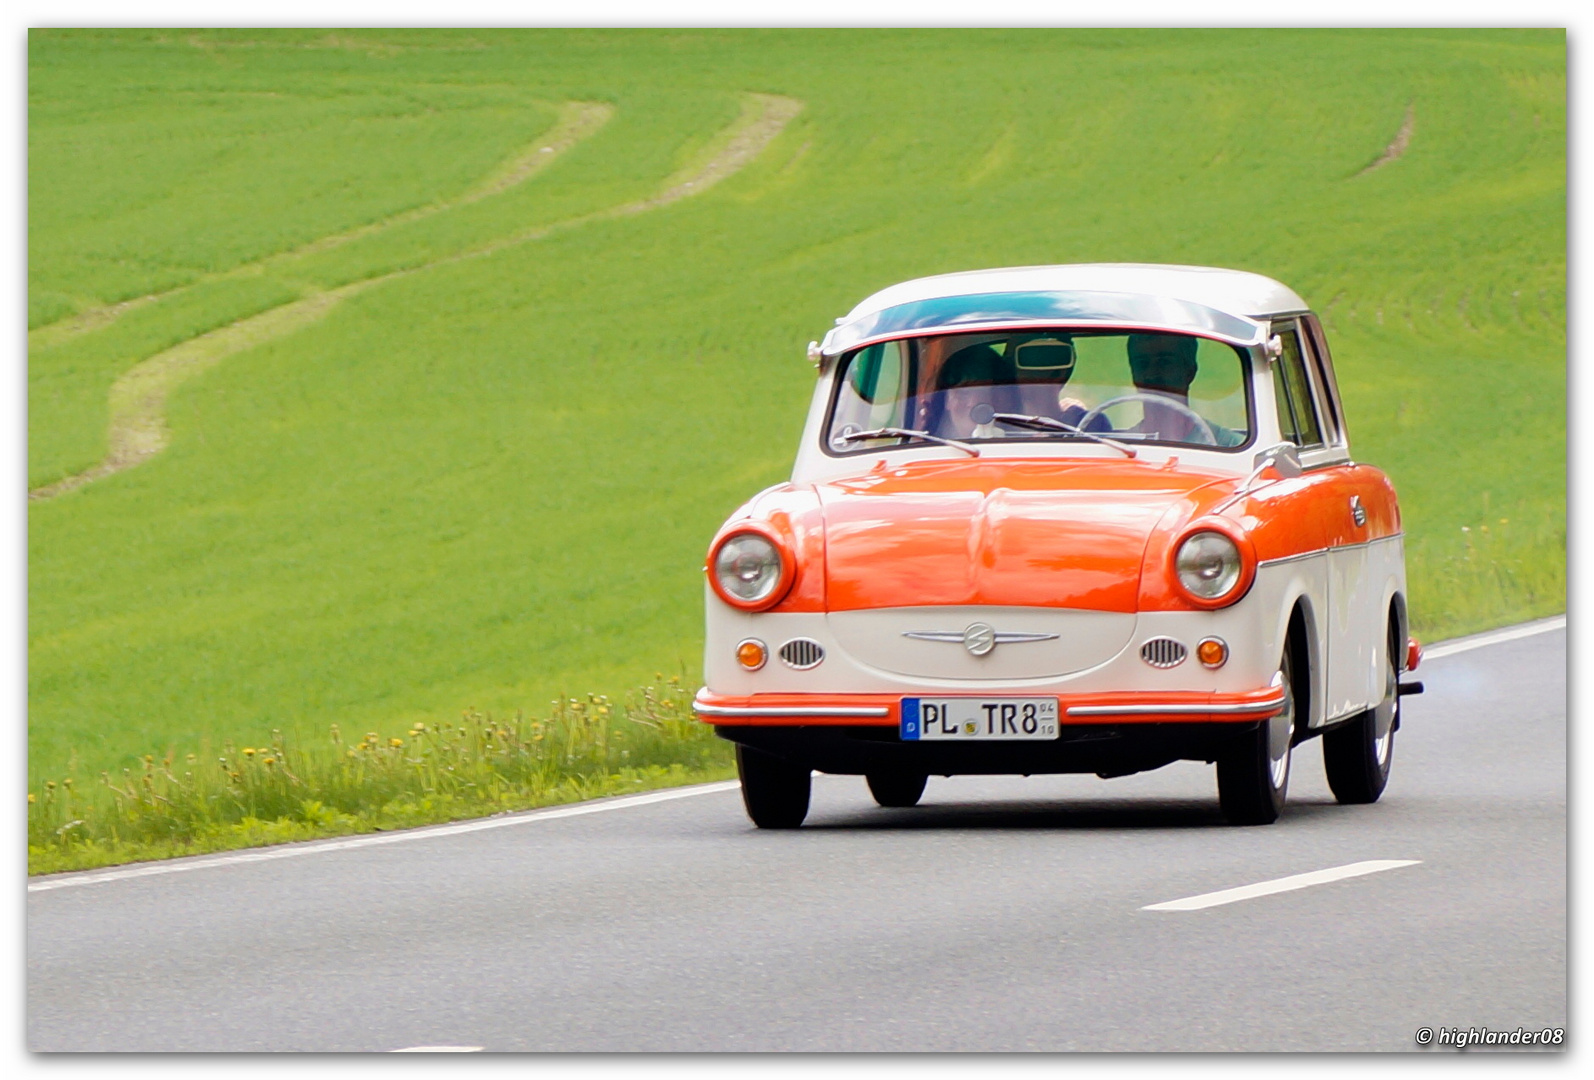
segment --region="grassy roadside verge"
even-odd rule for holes
[[[265,744],[146,755],[141,768],[84,779],[73,772],[43,782],[28,794],[29,874],[42,874],[416,826],[719,779],[735,775],[731,747],[692,716],[689,692],[673,679],[639,689],[622,705],[599,695],[555,701],[545,719],[467,711],[453,724],[414,724],[400,733],[369,732],[348,739],[334,726],[318,745],[296,745],[275,732]]]

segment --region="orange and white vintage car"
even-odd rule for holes
[[[1330,356],[1319,320],[1290,288],[1258,274],[1208,268],[1146,265],[1075,265],[986,270],[907,281],[866,298],[809,350],[820,375],[790,481],[756,494],[717,532],[707,556],[705,681],[695,711],[735,745],[747,812],[759,827],[797,827],[807,814],[812,771],[863,775],[880,805],[914,806],[932,774],[1089,772],[1113,778],[1187,759],[1215,763],[1220,807],[1234,824],[1272,823],[1284,808],[1293,746],[1321,735],[1329,783],[1341,803],[1374,802],[1387,784],[1401,695],[1422,689],[1399,681],[1421,652],[1408,635],[1401,518],[1392,484],[1379,469],[1352,461]]]

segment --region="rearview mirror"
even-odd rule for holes
[[[1045,372],[1065,377],[1073,370],[1075,358],[1072,342],[1055,339],[1041,339],[1020,343],[1013,351],[1015,365],[1020,372]]]

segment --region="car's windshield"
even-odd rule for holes
[[[1125,442],[1161,443],[1223,449],[1245,446],[1251,438],[1251,414],[1244,352],[1223,342],[1176,333],[1027,329],[1022,331],[936,335],[873,344],[844,358],[832,402],[824,443],[831,454],[866,452],[914,443],[911,433],[859,439],[859,434],[889,427],[963,441],[1083,441],[1071,428]]]

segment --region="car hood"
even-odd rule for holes
[[[827,607],[832,611],[932,605],[1002,605],[1135,612],[1147,541],[1158,528],[1178,528],[1203,504],[1235,485],[1233,476],[1176,465],[1092,458],[1063,461],[983,461],[914,463],[815,486],[823,511]]]

